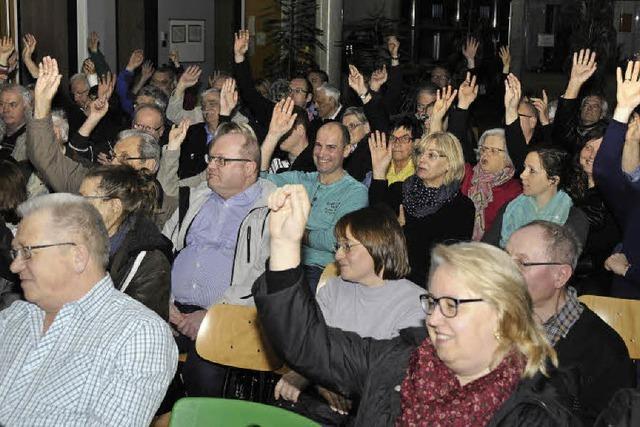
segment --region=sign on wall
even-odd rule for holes
[[[205,62],[205,20],[184,20],[170,19],[169,22],[170,51],[178,51],[179,57],[181,62]]]

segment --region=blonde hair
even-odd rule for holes
[[[461,183],[464,177],[465,170],[464,165],[465,162],[461,145],[458,139],[453,134],[446,132],[437,132],[424,136],[415,144],[414,155],[414,164],[418,165],[420,156],[430,148],[445,156],[448,165],[448,169],[444,177],[443,184],[448,185],[456,182]]]
[[[526,363],[522,377],[532,377],[539,371],[547,375],[546,363],[549,358],[554,366],[558,365],[556,352],[549,343],[542,329],[533,318],[532,302],[523,277],[516,264],[506,252],[491,245],[479,242],[464,242],[447,246],[438,244],[432,251],[430,272],[432,276],[438,266],[445,264],[454,269],[458,278],[463,281],[466,287],[492,306],[497,312],[498,325],[496,330],[498,345],[494,360],[499,361],[510,351],[515,350],[525,358]]]

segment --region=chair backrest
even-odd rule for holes
[[[590,295],[583,295],[578,298],[617,332],[621,336],[625,343],[632,359],[640,359],[640,300],[633,300]]]
[[[327,282],[330,278],[338,276],[338,268],[337,263],[333,262],[326,265],[321,275],[316,289],[316,293],[324,286],[325,286]]]
[[[244,306],[225,304],[216,304],[209,308],[200,328],[196,340],[196,351],[204,359],[227,366],[258,371],[274,371],[282,366],[282,361],[277,357],[266,339],[260,327],[256,308],[252,306]]]
[[[318,424],[302,416],[278,407],[240,400],[235,400],[197,397],[179,399],[174,406],[171,415],[170,427],[246,427],[250,426],[261,427],[320,427]]]

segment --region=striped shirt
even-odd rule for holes
[[[80,426],[99,425],[122,426],[148,426],[161,402],[176,370],[178,353],[170,329],[162,319],[140,303],[115,289],[110,276],[106,275],[81,299],[64,305],[44,335],[42,331],[45,314],[37,305],[20,300],[0,313],[0,425],[13,426]]]

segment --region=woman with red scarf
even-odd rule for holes
[[[400,426],[573,425],[573,416],[558,399],[566,394],[564,379],[553,367],[557,362],[555,353],[534,321],[531,301],[518,267],[504,251],[481,243],[460,243],[449,246],[438,245],[433,251],[428,291],[420,297],[426,316],[426,332],[423,327],[407,328],[396,338],[389,340],[364,339],[355,334],[327,326],[305,281],[300,264],[300,244],[310,208],[308,196],[302,186],[285,186],[273,193],[269,201],[270,213],[271,255],[268,270],[255,282],[254,295],[262,326],[271,343],[283,356],[289,366],[327,388],[348,397],[360,399],[354,423],[359,426],[396,425]]]

